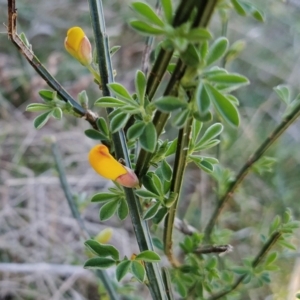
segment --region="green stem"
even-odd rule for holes
[[[55,163],[59,176],[60,182],[72,214],[73,218],[76,219],[80,227],[82,235],[84,239],[89,239],[90,235],[87,230],[81,217],[76,204],[75,204],[71,189],[68,183],[60,152],[57,144],[54,140],[51,145],[52,152],[54,157]],[[117,300],[119,299],[112,284],[111,283],[110,279],[105,270],[96,270],[97,275],[102,282],[106,290],[109,295],[111,300]]]
[[[283,233],[277,231],[272,234],[268,240],[264,245],[253,261],[252,264],[252,268],[256,268],[266,256],[281,236],[282,234]],[[242,282],[247,275],[246,273],[245,275],[241,275],[235,282],[232,286],[210,297],[209,300],[214,300],[222,298],[229,293],[236,289]]]
[[[103,96],[110,96],[110,92],[106,84],[113,83],[113,71],[109,51],[108,39],[105,32],[105,28],[104,15],[102,5],[102,1],[98,0],[89,0],[91,15],[91,19],[94,33],[99,64],[99,70],[102,82]],[[139,200],[136,196],[133,189],[124,188],[126,198],[129,208],[131,218],[134,230],[140,250],[140,251],[153,250],[153,246],[151,237],[147,222],[142,219],[141,206]],[[161,274],[157,264],[151,263],[147,263],[145,264],[149,285],[149,289],[153,299],[161,300],[166,299],[166,295],[162,280]],[[118,159],[122,158],[126,160],[126,164],[130,169],[130,161],[124,133],[122,129],[118,132],[113,134],[112,137],[114,143],[116,156]]]
[[[199,8],[192,27],[196,27],[200,26],[205,27],[208,25],[210,18],[217,3],[217,0],[206,0],[204,1],[182,1],[179,6],[173,22],[177,26],[185,22],[189,17],[194,7]],[[161,80],[163,75],[162,71],[165,72],[167,66],[172,56],[173,52],[162,49],[161,50],[158,57],[151,71],[147,84],[147,93],[150,99],[151,100],[155,93]],[[174,91],[174,87],[179,83],[185,72],[186,67],[181,60],[178,60],[177,64],[166,89],[164,93],[164,96],[170,95]],[[139,178],[145,175],[149,167],[152,156],[153,154],[141,149],[137,161],[136,168],[136,172]],[[153,119],[153,122],[156,128],[158,138],[159,137],[170,115],[157,111]]]
[[[19,49],[21,53],[27,60],[40,76],[45,80],[48,85],[56,91],[61,96],[63,100],[70,103],[73,107],[75,112],[83,116],[85,115],[86,111],[74,100],[46,69],[41,63],[31,50],[26,46],[17,33],[17,28],[16,23],[17,17],[17,13],[14,0],[8,0],[8,34],[14,45]]]
[[[174,224],[180,192],[182,184],[185,168],[187,163],[187,159],[189,147],[191,128],[192,128],[193,118],[189,118],[183,128],[179,132],[173,172],[172,180],[170,188],[170,193],[174,193],[178,195],[174,203],[170,208],[168,214],[165,219],[164,228],[164,239],[163,237],[164,245],[164,251],[170,262],[174,267],[179,266],[179,263],[176,259],[173,254],[172,243],[172,239]]]
[[[205,229],[205,240],[208,241],[210,240],[210,237],[215,224],[222,210],[227,202],[232,196],[233,194],[244,179],[250,170],[253,164],[261,158],[265,153],[273,144],[285,131],[300,115],[300,104],[298,104],[291,113],[282,120],[282,121],[269,136],[265,140],[256,151],[252,154],[244,165],[239,172],[235,180],[231,183],[223,197],[219,200],[217,206],[212,215]]]

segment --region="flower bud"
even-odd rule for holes
[[[139,186],[139,181],[134,171],[125,166],[120,163],[109,153],[108,148],[104,145],[97,145],[90,150],[89,155],[89,161],[94,170],[100,175],[105,178],[113,180],[123,186],[131,188]]]
[[[67,36],[64,43],[66,50],[76,59],[83,65],[90,65],[92,61],[92,49],[91,44],[89,40],[86,36],[83,30],[79,27],[73,27],[68,30],[67,35]]]
[[[107,228],[103,229],[100,233],[99,231],[98,235],[93,239],[102,244],[106,244],[112,237],[113,233],[113,229],[111,228]]]

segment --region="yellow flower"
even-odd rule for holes
[[[103,229],[100,233],[99,231],[98,235],[93,239],[100,243],[105,244],[112,238],[113,233],[113,229],[111,228],[107,228]]]
[[[64,43],[66,49],[74,58],[78,60],[81,64],[86,66],[91,64],[92,60],[92,49],[91,44],[89,40],[86,36],[83,30],[79,27],[73,27],[68,30],[67,35],[67,36]]]
[[[139,186],[139,181],[134,171],[125,166],[120,163],[109,153],[108,148],[104,145],[97,145],[90,150],[88,158],[91,165],[96,172],[103,177],[109,179],[113,180],[123,186],[131,188]]]

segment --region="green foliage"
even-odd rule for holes
[[[120,220],[124,220],[127,216],[129,211],[128,212],[128,207],[127,203],[125,199],[124,191],[117,185],[116,184],[116,188],[110,188],[110,193],[100,193],[96,194],[91,198],[91,202],[97,202],[104,203],[104,204],[101,208],[99,214],[100,220],[104,221],[109,219],[117,212],[118,216]]]
[[[282,217],[276,216],[270,225],[269,232],[262,228],[261,243],[248,250],[244,257],[258,250],[256,256],[244,258],[240,262],[234,257],[221,258],[228,252],[232,232],[225,227],[245,226],[240,216],[241,224],[229,224],[230,215],[213,230],[221,211],[248,172],[253,171],[261,175],[273,171],[273,165],[279,159],[263,155],[272,143],[262,151],[256,152],[235,177],[233,171],[219,164],[219,160],[223,162],[223,154],[234,156],[236,152],[231,136],[235,135],[245,113],[245,103],[237,98],[240,94],[230,94],[250,83],[247,77],[234,71],[228,71],[228,63],[235,59],[245,47],[244,41],[237,41],[230,46],[228,39],[224,36],[213,38],[212,32],[206,28],[210,16],[206,4],[200,12],[195,2],[179,2],[179,9],[174,9],[172,0],[162,0],[160,13],[145,2],[133,2],[131,6],[137,18],[129,21],[130,26],[143,35],[152,36],[148,41],[149,51],[152,38],[159,35],[160,41],[155,49],[153,67],[149,72],[135,71],[134,92],[119,82],[103,82],[110,89],[94,102],[95,108],[107,108],[107,118],[95,116],[89,120],[89,98],[84,90],[77,95],[78,103],[64,99],[57,91],[41,90],[40,95],[44,102],[27,105],[27,112],[43,112],[33,120],[36,129],[42,128],[51,117],[60,121],[64,114],[87,118],[93,127],[84,131],[87,137],[107,143],[113,151],[124,154],[123,161],[129,162],[128,152],[142,187],[134,190],[124,189],[117,184],[106,192],[96,193],[90,200],[100,204],[99,219],[105,222],[116,214],[122,221],[130,214],[141,253],[120,259],[120,253],[114,246],[100,243],[90,239],[85,244],[96,256],[88,260],[83,267],[101,269],[116,266],[116,277],[119,282],[129,273],[140,283],[147,285],[158,300],[163,299],[158,287],[159,274],[149,270],[161,260],[160,256],[152,251],[151,239],[156,248],[163,251],[171,263],[170,272],[176,291],[182,298],[201,299],[213,297],[226,299],[228,292],[233,298],[242,295],[233,291],[243,285],[261,286],[271,282],[270,273],[278,270],[281,250],[280,245],[285,251],[296,249],[289,239],[299,226],[299,222],[294,220],[290,211],[286,211]],[[193,225],[198,227],[189,232],[185,227],[179,228],[186,236],[177,238],[175,243],[172,239],[176,210],[181,207],[178,201],[182,198],[192,207],[189,193],[181,193],[188,190],[191,179],[183,180],[186,166],[191,162],[198,167],[208,187],[203,198],[209,202],[216,195],[218,200],[213,203],[217,208],[212,217],[212,232],[200,227],[199,217],[203,217],[198,208],[193,212],[197,219]],[[216,1],[224,31],[231,7],[241,16],[251,16],[259,21],[264,21],[264,15],[253,3],[240,0]],[[293,99],[289,86],[279,85],[274,90],[285,105],[284,122],[277,132],[283,132],[300,108],[300,94]],[[240,205],[241,210],[246,210],[249,204],[244,202],[238,203],[240,198],[247,198],[247,188],[241,188],[241,195],[232,201],[233,205]],[[183,254],[178,263],[173,250],[178,243]],[[158,237],[152,237],[148,230],[148,223],[158,236],[163,235],[163,241]],[[109,58],[119,49],[106,47]],[[106,61],[105,69],[113,78],[110,62]],[[167,137],[161,135],[169,130],[173,133]],[[28,40],[22,35],[25,44],[30,47]],[[83,113],[79,113],[76,104],[83,109]],[[271,135],[265,143],[276,138]],[[94,63],[101,62],[94,55]],[[182,217],[189,214],[183,209]],[[94,75],[97,84],[101,80]],[[164,221],[163,227],[156,225]],[[238,160],[231,162],[234,167]],[[216,257],[215,253],[220,253],[220,258]],[[209,174],[208,180],[203,171]]]

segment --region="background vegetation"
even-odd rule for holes
[[[138,252],[129,219],[121,224],[116,217],[104,223],[99,223],[97,206],[89,202],[90,196],[97,191],[106,190],[111,183],[103,180],[92,171],[87,163],[87,154],[94,142],[86,137],[83,132],[89,125],[74,118],[51,121],[40,131],[36,131],[32,124],[33,114],[24,112],[27,105],[33,102],[39,102],[38,91],[47,86],[7,39],[5,26],[1,26],[0,45],[0,210],[0,297],[4,299],[98,299],[103,292],[94,274],[81,268],[87,258],[77,223],[73,220],[59,183],[50,145],[45,138],[54,136],[60,148],[69,181],[87,226],[94,234],[109,226],[114,228],[112,243],[126,255]],[[300,35],[300,6],[298,1],[252,1],[266,13],[266,23],[260,23],[250,17],[242,17],[231,11],[227,36],[230,42],[242,39],[245,43],[245,49],[237,59],[228,66],[231,71],[243,74],[249,78],[251,85],[240,89],[236,94],[240,101],[241,124],[238,130],[226,127],[223,133],[219,159],[222,165],[236,173],[249,156],[281,120],[285,107],[273,91],[273,87],[283,83],[289,85],[296,95],[299,91],[300,61],[299,57]],[[290,207],[295,218],[299,220],[300,173],[299,168],[299,123],[294,123],[266,155],[277,158],[272,173],[250,174],[228,206],[219,221],[219,227],[232,230],[227,239],[223,231],[224,243],[230,243],[235,251],[229,254],[238,265],[242,257],[256,254],[260,246],[260,236],[266,232],[275,215],[283,215],[286,207]],[[74,97],[85,88],[91,100],[99,98],[98,90],[90,75],[64,51],[63,42],[68,28],[75,25],[81,26],[92,40],[92,36],[87,1],[18,1],[18,32],[25,32],[36,54],[49,70]],[[140,68],[145,39],[134,32],[125,22],[134,15],[129,7],[130,1],[112,1],[103,1],[111,45],[122,45],[121,49],[113,58],[114,69],[118,71],[117,80],[132,91],[135,69]],[[215,204],[214,183],[206,174],[195,167],[189,166],[185,178],[178,216],[197,228],[206,225]],[[294,299],[295,292],[300,288],[300,268],[299,251],[285,250],[277,260],[281,270],[272,274],[270,284],[262,287],[250,286],[242,291],[242,299]],[[220,18],[215,14],[210,26],[215,37],[221,35]],[[7,23],[6,1],[1,1],[0,23]],[[135,282],[118,288],[128,295],[130,287],[142,288]],[[299,231],[293,238],[293,244],[299,249]],[[173,129],[168,126],[167,135],[174,137]],[[176,231],[176,240],[182,240],[183,236]]]

